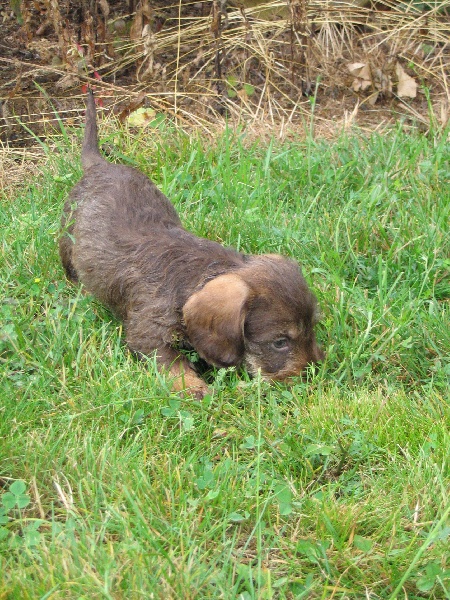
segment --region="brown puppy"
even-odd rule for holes
[[[59,243],[61,260],[69,279],[83,283],[87,289],[124,321],[128,346],[135,354],[148,356],[156,351],[157,362],[174,378],[174,390],[186,390],[200,398],[209,390],[180,349],[194,349],[207,363],[220,367],[244,365],[252,375],[260,370],[263,377],[270,380],[282,380],[300,374],[307,365],[321,360],[324,354],[317,345],[313,329],[316,312],[316,299],[309,290],[297,264],[278,255],[249,256],[223,247],[217,243],[197,237],[184,229],[172,204],[147,177],[133,168],[107,163],[99,153],[94,97],[90,91],[87,100],[86,125],[82,151],[83,178],[73,189],[66,203],[62,220],[64,231]]]

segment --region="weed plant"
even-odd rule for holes
[[[449,286],[450,146],[446,132],[429,137],[396,131],[364,137],[354,133],[329,142],[312,140],[262,144],[250,142],[243,134],[228,132],[210,142],[162,123],[140,135],[122,131],[102,135],[110,160],[127,161],[147,173],[174,202],[187,229],[250,253],[279,252],[298,259],[324,313],[317,334],[328,355],[319,372],[290,386],[267,384],[231,370],[214,372],[211,395],[200,402],[170,394],[167,380],[155,371],[153,360],[139,365],[124,348],[122,327],[101,304],[66,282],[57,254],[59,218],[66,194],[80,176],[78,141],[67,134],[47,159],[36,181],[24,181],[14,195],[2,197],[1,232],[0,573],[0,599],[106,598],[261,599],[280,598],[449,598],[449,421],[448,388],[450,369]]]

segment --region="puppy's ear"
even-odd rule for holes
[[[217,277],[206,284],[200,291],[193,294],[183,307],[183,316],[189,341],[202,358],[211,364],[221,367],[236,365],[242,360],[244,352],[243,327],[246,311],[251,295],[250,289],[240,276],[234,273],[230,273]]]

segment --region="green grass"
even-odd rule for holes
[[[97,598],[269,599],[274,598],[449,598],[449,407],[450,343],[449,284],[450,145],[445,134],[428,137],[397,131],[365,138],[356,134],[333,141],[251,144],[243,136],[227,134],[208,143],[164,125],[136,138],[124,131],[104,135],[113,161],[127,159],[149,174],[174,201],[188,229],[249,252],[282,252],[300,261],[324,313],[317,335],[328,353],[324,366],[310,381],[272,387],[232,371],[216,373],[212,395],[199,402],[170,395],[165,381],[152,366],[136,363],[124,348],[122,327],[101,305],[66,282],[57,255],[58,222],[65,195],[80,175],[77,141],[67,135],[43,165],[41,177],[2,199],[1,236],[0,569],[0,599]]]

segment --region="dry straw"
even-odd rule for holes
[[[27,119],[29,126],[55,124],[50,103],[34,88],[23,85],[24,80],[51,75],[52,84],[42,83],[60,114],[70,122],[72,113],[80,108],[81,84],[91,81],[106,104],[114,108],[123,120],[138,106],[174,114],[180,123],[196,124],[208,130],[228,121],[266,127],[272,125],[282,134],[292,125],[307,121],[313,109],[316,123],[324,129],[338,122],[346,126],[358,120],[379,124],[391,120],[393,112],[406,115],[428,127],[431,113],[442,126],[448,122],[450,45],[450,0],[427,4],[405,1],[383,0],[374,7],[340,0],[326,1],[289,0],[273,2],[210,0],[190,3],[178,1],[171,5],[145,0],[135,3],[135,12],[120,19],[104,0],[93,18],[104,24],[93,43],[94,28],[86,29],[81,45],[74,44],[75,31],[69,29],[56,3],[48,0],[47,15],[51,15],[49,36],[38,41],[63,60],[61,65],[14,60],[15,72],[4,86],[3,130],[10,128],[16,112],[24,114],[24,94],[30,110]],[[30,29],[28,36],[32,47],[35,37]],[[22,110],[14,107],[20,96]],[[7,57],[0,60],[6,64],[13,61]]]

